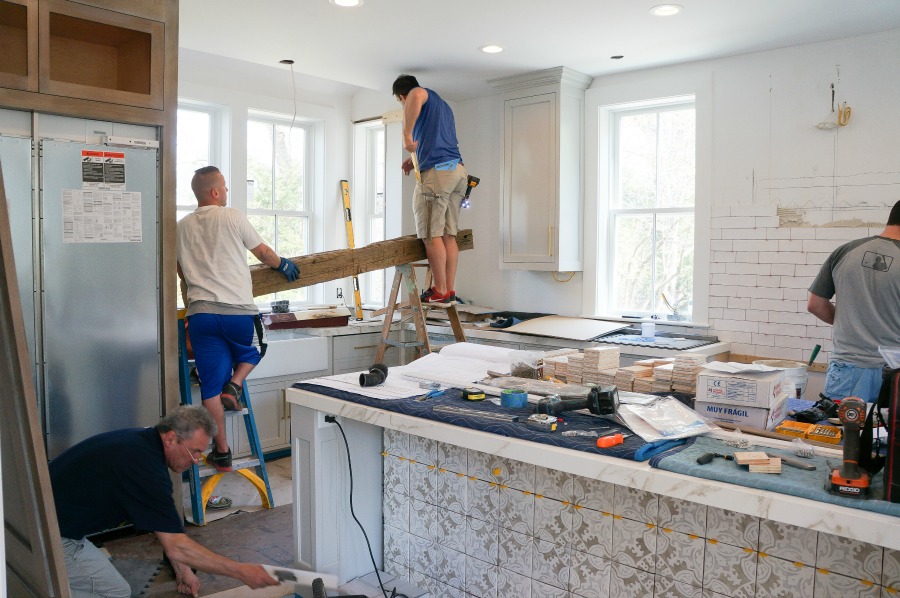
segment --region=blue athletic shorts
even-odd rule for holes
[[[882,367],[870,368],[856,366],[848,363],[831,361],[828,366],[823,394],[832,399],[841,399],[851,396],[859,397],[867,402],[876,402],[882,383]]]
[[[246,315],[224,315],[200,313],[188,316],[188,331],[201,384],[201,399],[205,400],[220,395],[223,387],[231,378],[234,364],[243,363],[258,364],[261,358],[258,348],[252,344],[255,331],[254,316]]]

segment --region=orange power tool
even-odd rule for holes
[[[847,397],[841,401],[838,411],[838,415],[843,425],[843,462],[841,468],[833,470],[831,477],[831,494],[856,498],[866,498],[869,492],[870,478],[868,473],[860,469],[858,464],[860,448],[860,431],[866,416],[866,404],[862,399],[855,397]]]

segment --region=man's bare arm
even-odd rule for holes
[[[404,105],[403,134],[403,140],[404,148],[410,152],[415,151],[417,145],[412,136],[413,130],[420,113],[421,109],[428,97],[428,93],[424,88],[416,87],[410,91],[406,98]]]
[[[272,268],[278,268],[281,259],[266,243],[262,243],[249,251],[262,263]]]
[[[833,326],[835,313],[835,306],[830,300],[811,293],[809,293],[807,310],[820,320]]]
[[[240,580],[250,588],[255,589],[279,584],[278,580],[272,577],[261,565],[237,562],[220,555],[211,551],[189,538],[183,533],[173,533],[155,532],[170,560],[209,573],[227,576]]]

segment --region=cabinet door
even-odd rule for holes
[[[4,87],[29,91],[38,91],[38,17],[36,0],[0,0],[0,87]]]
[[[247,387],[249,392],[261,448],[264,453],[274,450],[287,447],[289,443],[288,437],[289,421],[285,412],[285,383],[280,381],[271,382],[248,382]],[[250,454],[251,448],[243,421],[235,417],[234,431],[237,435],[232,449],[235,456],[245,456]]]
[[[334,337],[333,344],[333,374],[351,373],[368,370],[373,364],[380,343],[381,333],[366,333],[360,334]],[[385,355],[385,365],[394,366],[399,364],[399,355],[397,350],[389,349]],[[392,332],[391,336],[395,339],[399,337],[398,333]]]
[[[504,263],[553,263],[552,255],[558,187],[557,94],[548,93],[522,98],[507,100],[504,107],[504,158],[505,162],[502,229],[503,249],[502,259]]]
[[[163,109],[164,35],[164,23],[65,0],[43,0],[40,4],[39,39],[39,88],[42,93],[149,108]]]

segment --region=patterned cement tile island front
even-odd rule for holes
[[[828,534],[556,471],[437,442],[420,442],[402,433],[384,431],[383,552],[385,570],[429,592],[428,598],[769,598],[900,598],[900,552]]]

